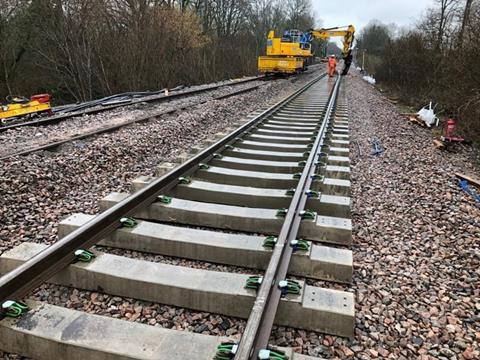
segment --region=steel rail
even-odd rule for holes
[[[120,219],[127,216],[132,216],[137,212],[154,202],[161,195],[178,184],[179,177],[190,175],[197,170],[200,163],[206,162],[213,158],[214,154],[236,141],[238,137],[247,132],[263,120],[280,109],[301,94],[327,74],[322,74],[312,80],[292,94],[288,95],[278,102],[233,132],[188,160],[177,168],[154,181],[150,184],[109,209],[101,213],[83,226],[74,231],[18,267],[0,278],[0,304],[8,300],[17,300],[23,298],[31,291],[74,261],[74,252],[79,249],[87,249],[121,226]]]
[[[325,139],[327,127],[335,105],[341,78],[338,77],[330,94],[328,104],[319,131],[317,135],[289,207],[268,266],[259,289],[251,312],[236,352],[234,360],[256,360],[260,350],[267,349],[276,312],[281,298],[281,290],[278,285],[280,281],[286,280],[287,272],[293,251],[289,241],[296,239],[301,221],[301,212],[304,208],[308,197],[307,193],[312,183],[316,168],[316,159],[319,155]]]
[[[39,126],[57,123],[69,118],[77,117],[89,114],[93,114],[110,110],[120,107],[135,105],[140,103],[157,102],[162,102],[209,91],[216,90],[223,87],[228,87],[249,82],[266,79],[266,77],[262,75],[255,77],[233,81],[229,83],[213,85],[203,88],[183,91],[166,95],[158,95],[148,99],[142,99],[142,98],[131,101],[132,102],[105,106],[88,110],[83,110],[76,112],[54,116],[42,119],[32,121],[16,123],[8,125],[0,126],[0,132],[1,132],[11,129],[27,126]]]
[[[104,133],[111,132],[120,128],[134,124],[144,122],[166,115],[195,106],[203,104],[211,100],[219,100],[245,93],[257,89],[259,84],[245,89],[238,90],[225,95],[216,96],[209,100],[203,100],[193,104],[183,105],[177,108],[161,111],[157,113],[148,115],[140,118],[127,121],[119,124],[103,127],[64,139],[55,141],[45,144],[17,151],[4,155],[0,155],[0,160],[4,160],[14,156],[20,156],[27,155],[34,152],[51,149],[72,141],[79,140]]]

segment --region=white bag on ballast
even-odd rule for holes
[[[423,121],[426,125],[430,127],[435,123],[436,126],[438,126],[439,120],[437,116],[436,116],[432,107],[432,102],[430,102],[427,109],[427,106],[424,107],[419,111],[417,113],[418,118]]]
[[[364,80],[371,84],[371,85],[375,85],[376,84],[376,80],[371,76],[363,76],[363,80]]]

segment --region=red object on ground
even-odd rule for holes
[[[446,122],[445,133],[445,137],[453,137],[455,132],[455,121],[452,119],[448,119],[447,124]]]
[[[448,120],[445,125],[444,130],[444,135],[443,137],[446,141],[451,142],[463,142],[466,140],[462,137],[458,136],[455,135],[455,121],[452,119],[448,119]]]
[[[42,104],[45,103],[49,103],[50,101],[51,95],[49,94],[39,94],[35,95],[32,95],[30,99],[31,101],[35,101],[35,100]]]

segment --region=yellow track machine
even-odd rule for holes
[[[40,94],[38,95],[34,95],[29,99],[24,97],[12,96],[6,96],[7,104],[3,105],[0,105],[0,124],[5,124],[8,122],[44,114],[53,115],[50,103],[50,94]]]
[[[266,55],[258,57],[258,68],[259,72],[267,74],[291,74],[300,72],[305,70],[308,59],[313,57],[311,46],[312,39],[326,39],[339,36],[343,37],[343,56],[346,57],[350,52],[353,42],[355,29],[353,25],[324,29],[313,29],[306,32],[302,32],[298,30],[286,30],[281,38],[276,37],[273,30],[269,32],[267,40],[267,48]]]

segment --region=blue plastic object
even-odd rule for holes
[[[477,203],[478,204],[480,204],[480,194],[479,194],[474,190],[468,186],[468,182],[465,180],[459,180],[459,185],[462,190],[469,195],[472,196]]]
[[[384,149],[380,143],[380,141],[376,138],[374,138],[371,143],[372,143],[373,150],[372,155],[381,155],[384,151]]]

